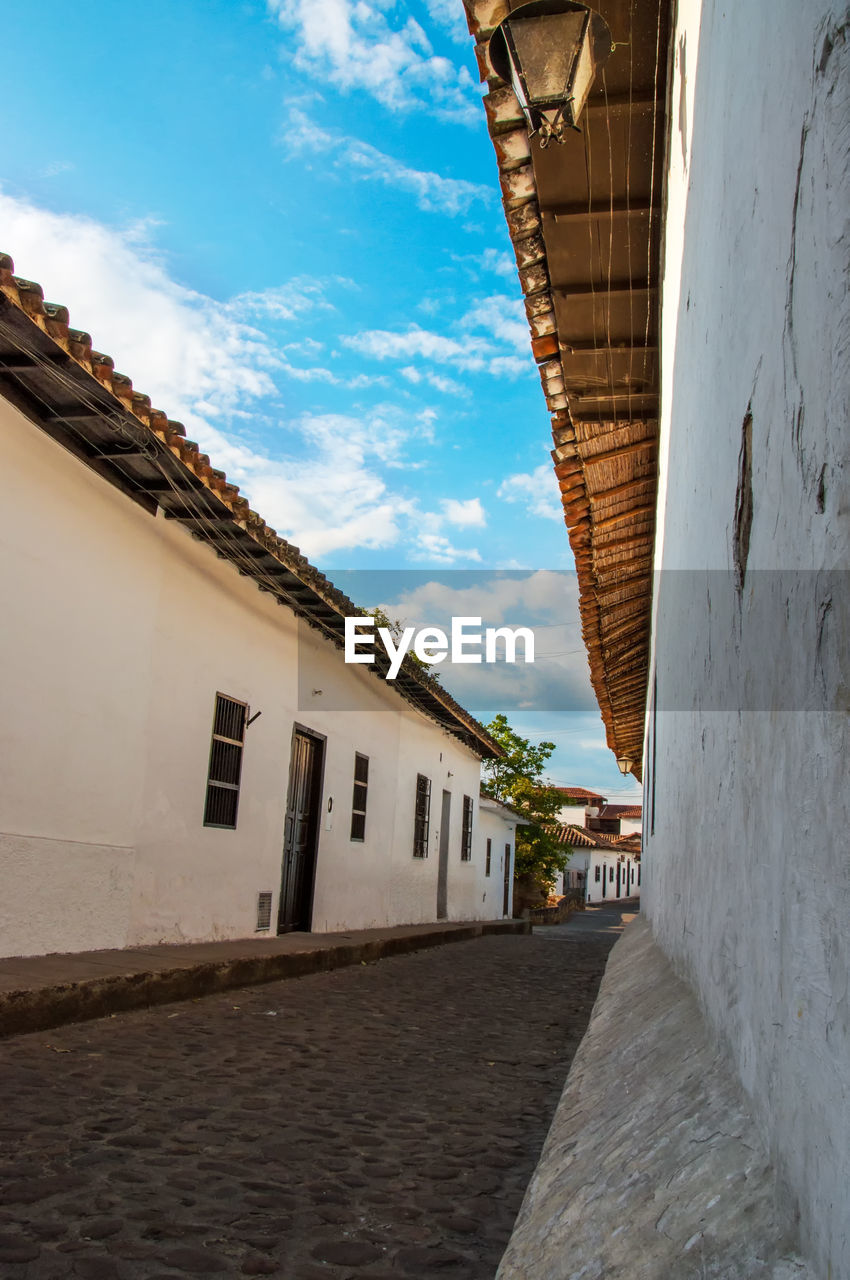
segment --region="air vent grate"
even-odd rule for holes
[[[271,922],[272,892],[268,891],[258,893],[257,918],[256,931],[264,931],[269,929]]]

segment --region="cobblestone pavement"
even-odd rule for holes
[[[0,1041],[0,1275],[5,1280],[173,1280],[180,1277],[276,1276],[285,1280],[474,1279],[493,1277],[560,1094],[569,1063],[585,1028],[613,938],[565,948],[528,935],[490,937],[351,968]]]

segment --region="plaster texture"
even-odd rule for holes
[[[680,0],[674,34],[663,279],[660,495],[644,801],[643,905],[659,944],[696,993],[708,1022],[727,1047],[779,1177],[789,1221],[799,1211],[802,1244],[821,1277],[850,1277],[850,807],[847,777],[850,631],[848,476],[850,457],[850,298],[847,273],[850,197],[850,64],[846,7],[831,0],[764,0],[736,7]]]
[[[814,1280],[815,1274],[794,1250],[793,1223],[777,1209],[772,1168],[726,1054],[718,1048],[688,987],[676,977],[643,918],[628,925],[612,952],[587,1033],[578,1050],[496,1280],[748,1280]]]

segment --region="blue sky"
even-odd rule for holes
[[[0,247],[82,326],[155,403],[180,421],[269,522],[327,571],[430,569],[445,586],[455,570],[569,570],[572,562],[549,456],[549,423],[536,373],[478,87],[476,65],[459,0],[271,0],[266,4],[215,0],[78,2],[72,12],[52,0],[8,0],[4,10],[3,140],[0,173]],[[520,731],[559,742],[552,772],[557,781],[628,793],[604,744],[598,713],[589,709],[565,715],[530,712],[512,717]],[[545,632],[571,686],[588,685],[574,605]]]

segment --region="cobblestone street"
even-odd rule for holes
[[[615,932],[610,938],[584,937],[560,946],[541,936],[489,937],[365,965],[0,1041],[0,1272],[5,1280],[164,1280],[177,1277],[276,1276],[291,1280],[377,1280],[390,1275],[415,1280],[491,1280],[503,1252],[573,1055],[586,1025]]]

